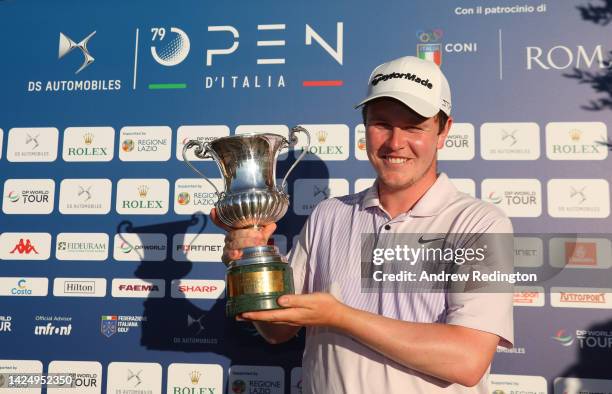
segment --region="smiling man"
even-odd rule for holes
[[[303,390],[307,393],[486,393],[489,367],[497,345],[511,347],[513,340],[512,296],[510,292],[496,294],[449,292],[364,292],[361,286],[361,258],[362,234],[374,234],[378,237],[388,234],[417,233],[423,234],[512,233],[512,226],[506,216],[496,207],[459,192],[445,174],[437,174],[437,150],[441,148],[452,124],[450,88],[446,79],[436,64],[413,57],[403,57],[377,67],[370,77],[367,97],[357,107],[363,106],[368,158],[378,175],[372,187],[360,193],[326,200],[319,204],[308,219],[289,256],[297,294],[280,297],[278,302],[286,309],[245,313],[240,318],[251,320],[265,339],[274,344],[291,339],[301,327],[306,327],[306,342],[303,360]],[[272,224],[259,231],[248,229],[230,231],[226,238],[224,260],[240,259],[242,247],[264,245],[277,226]]]

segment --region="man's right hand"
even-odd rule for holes
[[[266,245],[270,236],[272,235],[276,228],[276,224],[272,223],[261,227],[258,229],[253,228],[243,229],[232,229],[221,222],[216,212],[216,208],[213,208],[210,214],[211,220],[219,227],[229,232],[228,233],[225,238],[225,243],[223,251],[222,261],[227,265],[230,261],[239,259],[242,255],[242,249],[247,247],[260,246]]]

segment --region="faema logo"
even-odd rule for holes
[[[91,46],[93,42],[111,45],[105,37],[96,36],[95,29],[93,32],[81,31],[82,34],[59,32],[59,41],[48,40],[48,44],[49,48],[58,48],[58,55],[57,60],[50,58],[46,61],[48,65],[53,61],[58,61],[57,70],[56,75],[64,77],[76,78],[74,79],[59,79],[33,80],[27,81],[27,92],[36,93],[78,92],[101,91],[113,91],[120,90],[122,81],[119,79],[79,79],[80,75],[92,76],[96,74],[89,66],[93,64],[95,60]],[[85,37],[77,41],[72,39],[76,36]]]
[[[142,234],[130,233],[121,233],[114,236],[114,244],[113,259],[120,261],[162,261],[166,259],[167,253],[167,238],[165,234],[141,233]]]
[[[311,136],[310,147],[308,152],[303,160],[326,161],[346,160],[349,156],[349,129],[347,125],[339,124],[307,124],[302,126],[310,132]],[[306,147],[306,139],[303,135],[299,135],[299,140],[294,154],[297,159]]]
[[[284,384],[284,369],[278,366],[258,366],[234,365],[230,368],[228,381],[233,393],[239,394],[242,393],[251,393],[264,392],[272,394],[283,394],[285,389]]]
[[[101,215],[106,214],[110,211],[112,188],[112,182],[108,179],[63,179],[60,184],[60,188],[59,211],[63,214],[94,214]]]
[[[198,280],[176,279],[171,281],[171,297],[174,298],[201,299],[218,299],[224,297],[225,281],[221,280]]]
[[[203,179],[199,178],[184,178],[176,180],[174,188],[174,213],[181,215],[192,215],[196,213],[201,212],[208,215],[218,199],[216,195],[215,190],[210,183]],[[209,179],[220,191],[224,188],[222,179]]]
[[[55,182],[50,179],[7,179],[4,184],[4,189],[2,207],[3,212],[7,214],[50,214],[53,210],[55,191]]]
[[[72,376],[72,381],[68,384],[47,388],[47,393],[52,394],[56,394],[73,393],[77,392],[80,394],[100,394],[102,383],[102,366],[99,362],[91,361],[50,361],[47,372],[55,374],[64,374]]]
[[[62,157],[65,162],[107,162],[112,160],[114,156],[114,145],[115,133],[113,127],[67,127],[64,132]]]
[[[180,126],[177,131],[176,157],[179,161],[183,161],[182,151],[186,143],[191,140],[196,140],[202,142],[209,142],[215,139],[230,136],[230,128],[224,125],[189,125],[187,126]],[[186,154],[189,161],[194,161],[213,160],[211,159],[202,159],[195,156],[194,149],[190,149]]]
[[[160,364],[156,363],[111,362],[108,366],[107,373],[107,393],[161,394],[162,386],[162,368]]]
[[[519,375],[512,375],[490,374],[489,377],[489,392],[493,394],[509,394],[518,393],[544,394],[548,393],[548,384],[546,378],[541,376]]]
[[[116,278],[112,280],[112,297],[123,298],[163,298],[165,295],[165,280],[161,279],[146,279],[146,280],[122,278]]]
[[[223,384],[223,366],[215,364],[193,364],[173,363],[169,365],[167,375],[167,393],[209,393],[213,394],[222,392]]]
[[[551,122],[546,125],[546,155],[551,160],[605,160],[608,155],[608,149],[602,142],[608,141],[607,127],[605,123],[599,122]]]
[[[172,254],[175,261],[208,262],[220,262],[223,251],[224,243],[224,235],[220,234],[209,234],[190,233],[186,234],[175,234],[173,237]]]
[[[119,150],[119,159],[122,161],[169,161],[171,154],[171,136],[172,132],[170,128],[166,126],[160,126],[138,127],[134,126],[132,127],[123,127],[120,132],[121,147]]]
[[[475,152],[474,126],[469,123],[454,123],[452,126],[446,139],[443,148],[439,150],[437,154],[439,160],[470,160],[474,158]]]
[[[568,334],[567,333],[565,329],[559,329],[551,338],[561,345],[565,347],[567,347],[571,346],[574,342],[574,338],[572,335]]]
[[[79,261],[83,260],[90,261],[103,261],[107,259],[109,250],[109,236],[105,233],[58,233],[56,241],[56,246],[55,257],[59,260],[72,260]]]
[[[168,205],[169,183],[167,179],[120,179],[117,184],[117,191],[116,210],[118,214],[162,215],[168,212]]]
[[[0,259],[7,260],[46,260],[50,258],[51,248],[51,235],[48,233],[7,233],[0,234]]]
[[[513,302],[514,306],[543,307],[545,302],[544,299],[544,288],[539,286],[515,286],[514,291]]]
[[[571,377],[556,377],[553,384],[554,389],[554,393],[573,394],[608,394],[611,392],[612,380],[575,378]]]
[[[57,297],[104,297],[106,294],[106,279],[102,278],[55,278],[53,284],[53,295]]]
[[[293,203],[293,209],[296,215],[309,215],[317,204],[325,199],[333,197],[345,195],[349,193],[349,182],[345,179],[297,179],[294,184]]]
[[[547,184],[548,204],[549,215],[558,218],[607,218],[610,213],[610,203],[609,184],[607,180],[603,179],[550,179]]]
[[[59,132],[57,128],[47,127],[42,127],[38,128],[11,128],[9,131],[7,147],[7,160],[10,162],[52,162],[56,160],[57,156]]]
[[[481,156],[486,160],[537,160],[540,156],[540,130],[537,123],[484,123],[481,127],[480,131],[481,145]]]
[[[295,55],[297,48],[295,41],[285,41],[288,25],[280,23],[243,26],[221,25],[209,26],[197,33],[178,26],[151,26],[143,30],[142,39],[139,28],[135,32],[135,56],[141,60],[141,67],[163,67],[166,75],[174,75],[172,82],[158,81],[145,84],[149,90],[186,89],[191,82],[185,79],[185,72],[181,73],[183,63],[189,57],[192,44],[197,47],[211,40],[221,42],[217,48],[208,48],[205,53],[198,53],[198,63],[204,64],[205,72],[197,78],[205,90],[233,89],[266,89],[286,88],[288,81],[284,74],[287,52]],[[343,66],[343,43],[344,39],[343,22],[336,22],[335,25],[317,26],[324,30],[326,34],[321,34],[308,24],[302,25],[305,29],[304,44],[308,47],[317,44],[316,48],[298,48],[311,58],[315,59],[320,56],[331,57],[331,64]],[[343,86],[343,80],[320,80],[306,67],[301,83],[294,82],[294,86],[313,87]],[[139,55],[139,40],[150,43],[150,49]],[[226,65],[228,61],[235,65],[240,64],[238,68],[228,73]],[[133,89],[136,89],[138,81],[138,66],[135,66]],[[237,51],[240,45],[253,46],[253,51]],[[224,73],[214,72],[223,68]],[[332,69],[328,67],[327,72]]]
[[[607,309],[612,309],[612,289],[596,288],[552,287],[550,291],[551,303],[552,307],[569,308]]]
[[[609,67],[608,63],[604,54],[606,51],[601,44],[593,46],[582,46],[584,45],[570,46],[559,45],[552,47],[526,46],[526,70],[565,70],[574,68],[581,69],[590,69],[592,70],[605,69]]]
[[[0,279],[0,296],[47,296],[48,292],[48,278],[32,277],[4,277]]]
[[[458,190],[458,191],[469,195],[475,198],[476,194],[476,185],[473,179],[467,178],[448,178],[451,182]]]
[[[601,238],[558,238],[554,237],[549,240],[549,253],[550,265],[557,268],[597,269],[608,269],[612,267],[612,262],[608,256],[612,256],[612,247],[609,239]]]
[[[539,217],[541,214],[541,185],[539,180],[535,179],[484,179],[481,185],[481,195],[484,200],[497,205],[510,217]]]

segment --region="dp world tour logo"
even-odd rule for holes
[[[568,347],[572,345],[574,341],[574,337],[571,335],[566,335],[565,331],[567,331],[565,329],[561,329],[556,332],[556,334],[552,338],[563,346]]]
[[[123,242],[120,247],[120,250],[124,253],[129,253],[133,250],[133,246],[125,242]]]
[[[115,315],[104,315],[102,316],[101,317],[101,333],[108,338],[117,333],[117,316]]]
[[[89,52],[87,47],[88,41],[97,33],[94,31],[78,43],[76,43],[64,33],[60,32],[59,40],[59,44],[58,59],[62,58],[73,50],[77,48],[83,53],[84,60],[80,68],[74,73],[77,74],[94,62],[94,58]]]

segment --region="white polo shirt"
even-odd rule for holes
[[[376,185],[360,193],[326,200],[320,203],[311,214],[289,256],[289,260],[293,270],[296,293],[329,292],[342,302],[354,308],[400,320],[425,323],[445,323],[463,326],[495,334],[501,338],[501,345],[511,348],[513,340],[513,296],[510,292],[493,294],[478,293],[361,292],[361,234],[368,233],[512,233],[512,224],[503,212],[496,207],[458,191],[443,172],[432,186],[410,211],[391,219],[379,203]],[[306,341],[302,368],[304,393],[368,393],[488,393],[488,371],[479,384],[471,388],[446,382],[405,367],[351,338],[330,328],[315,327],[306,329]]]

